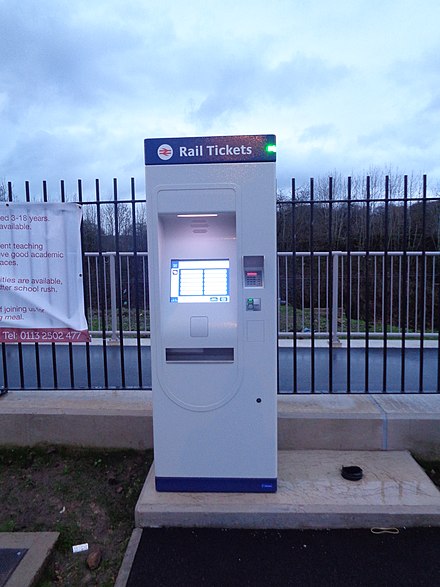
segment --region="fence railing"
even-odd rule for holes
[[[436,321],[437,296],[440,280],[440,252],[387,252],[371,251],[335,252],[278,252],[278,290],[281,294],[278,301],[279,337],[326,338],[336,345],[341,338],[349,336],[359,338],[370,336],[380,337],[386,334],[389,338],[410,337],[438,337]],[[149,312],[147,252],[119,252],[89,252],[85,254],[86,308],[91,334],[99,336],[104,331],[112,341],[118,341],[122,323],[124,336],[138,335],[137,325],[139,321],[141,336],[149,336]],[[100,281],[98,265],[102,257],[104,279]],[[137,272],[133,267],[137,255]],[[364,282],[368,273],[369,283]]]
[[[278,300],[279,338],[288,339],[279,343],[279,393],[440,393],[440,194],[429,189],[426,176],[419,182],[407,177],[367,177],[361,180],[327,178],[328,182],[311,180],[308,186],[297,187],[292,179],[292,195],[277,201],[278,248],[278,271]],[[84,254],[84,297],[89,329],[94,337],[91,344],[0,344],[0,384],[11,389],[147,389],[151,387],[151,351],[146,341],[150,328],[146,239],[146,215],[144,190],[138,195],[134,179],[124,188],[114,178],[111,193],[103,198],[100,181],[86,188],[79,179],[74,200],[83,205],[82,243]],[[27,181],[21,197],[9,182],[4,196],[9,201],[66,201],[66,188],[62,180],[58,194],[50,193],[44,181],[41,193],[33,193]]]
[[[440,279],[440,252],[364,251],[349,252],[336,251],[332,252],[316,252],[278,253],[279,290],[283,295],[280,301],[279,310],[280,335],[297,333],[300,338],[308,338],[312,335],[331,339],[333,343],[349,335],[356,338],[365,337],[367,330],[370,335],[398,338],[404,334],[411,337],[437,335],[436,312]]]
[[[135,254],[131,252],[86,252],[85,257],[85,305],[90,334],[100,336],[104,331],[112,341],[119,341],[119,325],[122,324],[124,334],[131,335],[138,334],[137,326],[138,320],[140,326],[139,333],[142,337],[150,335],[149,314],[149,309],[147,252],[139,252]],[[99,269],[100,258],[102,261],[102,279]],[[135,269],[134,262],[137,257],[137,264]]]

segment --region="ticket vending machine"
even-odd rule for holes
[[[152,369],[155,482],[157,491],[232,492],[275,492],[277,485],[277,313],[275,171],[276,150],[274,135],[145,139],[145,149]]]

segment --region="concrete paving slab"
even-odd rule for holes
[[[395,450],[404,447],[414,454],[422,457],[426,460],[437,460],[440,456],[440,395],[415,395],[409,396],[393,395],[375,396],[375,402],[382,411],[384,416],[384,425],[386,429],[384,436],[387,450]]]
[[[321,396],[300,395],[299,396],[278,396],[278,448],[285,450],[304,449],[309,450],[323,448],[337,450],[380,450],[383,446],[383,412],[370,397],[354,395],[336,396]]]
[[[154,489],[154,464],[151,468],[135,509],[136,527],[173,526],[244,528],[345,528],[403,526],[440,526],[440,492],[407,451],[312,451],[279,451],[278,491],[274,494],[247,494],[159,493]],[[341,466],[357,465],[363,469],[364,475],[361,481],[354,482],[343,479],[340,473]]]
[[[356,417],[356,418],[381,417],[381,412],[377,405],[372,401],[370,396],[361,395],[278,395],[278,412],[280,417],[288,417],[293,414],[298,417],[306,417],[311,414],[318,415],[323,418],[336,415],[349,418]]]
[[[440,395],[434,394],[425,395],[419,394],[417,395],[375,395],[374,398],[377,405],[386,413],[389,418],[406,418],[415,416],[418,418],[430,418],[435,417],[440,420]]]
[[[57,391],[44,390],[32,391],[19,390],[21,391],[10,391],[6,397],[2,399],[2,412],[12,415],[18,413],[28,413],[37,411],[41,413],[64,414],[83,414],[86,409],[89,414],[101,415],[104,411],[117,415],[123,413],[137,415],[140,411],[146,413],[151,412],[152,403],[151,392],[138,390],[115,390],[83,391],[79,390]]]
[[[0,532],[0,549],[26,549],[27,551],[15,570],[6,582],[5,587],[31,587],[36,585],[47,560],[59,536],[58,532],[38,532],[34,533],[28,532],[16,533]]]

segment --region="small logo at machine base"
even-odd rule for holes
[[[162,160],[169,160],[173,155],[173,148],[168,144],[162,144],[157,148],[157,153],[158,157]]]

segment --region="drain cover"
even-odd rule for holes
[[[0,587],[4,587],[4,586],[26,553],[28,549],[0,549]]]

